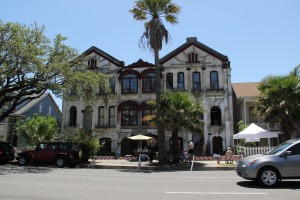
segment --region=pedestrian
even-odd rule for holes
[[[194,143],[190,140],[188,144],[189,153],[192,157],[194,150]]]
[[[231,163],[232,165],[233,161],[232,157],[233,153],[230,147],[228,147],[225,156],[226,154],[226,162],[227,164]]]
[[[148,153],[149,161],[152,162],[154,157],[154,152],[153,148],[149,146],[148,151]]]

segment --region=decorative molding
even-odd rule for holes
[[[209,97],[223,97],[225,93],[226,92],[222,89],[218,89],[220,90],[206,90],[206,95]]]

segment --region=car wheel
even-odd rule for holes
[[[63,168],[65,165],[65,159],[61,157],[58,157],[56,160],[56,166],[60,168]]]
[[[18,161],[19,166],[25,166],[26,165],[28,161],[26,157],[25,156],[21,156]]]
[[[264,168],[261,170],[260,171],[258,175],[258,179],[259,183],[263,185],[264,186],[270,187],[274,186],[278,183],[279,177],[278,173],[277,172],[274,168],[271,168],[267,167],[269,168]]]
[[[8,163],[8,160],[6,159],[1,159],[0,161],[0,165],[4,165]]]

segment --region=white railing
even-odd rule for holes
[[[264,147],[240,147],[240,149],[242,149],[244,153],[244,156],[249,156],[254,155],[268,153],[266,152],[270,151],[276,147],[277,146],[270,146],[272,147],[266,146]]]

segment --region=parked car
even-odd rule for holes
[[[285,179],[300,179],[300,138],[297,139],[293,139],[283,143],[274,149],[265,154],[261,155],[257,155],[246,157],[242,159],[238,162],[236,170],[237,174],[243,178],[250,180],[257,180],[261,184],[268,187],[275,186],[280,180]]]
[[[15,152],[13,147],[10,143],[4,142],[0,142],[0,164],[2,165],[8,163],[10,161],[14,160],[15,157],[14,152]]]
[[[22,152],[17,155],[17,159],[20,167],[28,164],[31,163],[35,165],[46,163],[55,164],[57,167],[62,168],[66,166],[66,165],[70,167],[75,167],[76,165],[79,161],[79,149],[77,144],[68,142],[44,142],[46,143],[41,143],[33,150],[22,151]]]

